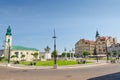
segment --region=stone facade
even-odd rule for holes
[[[108,46],[109,48],[112,44],[113,45],[117,44],[117,39],[115,38],[113,38],[109,36],[110,37],[106,37],[102,36],[104,37],[98,36],[96,39],[96,53],[99,55],[105,55],[107,53],[108,49]]]
[[[91,54],[95,53],[94,52],[95,45],[95,41],[85,40],[86,39],[82,39],[78,41],[75,45],[75,52],[76,56],[78,54],[81,56],[85,50],[86,51],[89,52]]]
[[[80,39],[75,45],[75,54],[78,55],[78,53],[80,57],[82,55],[84,51],[86,51],[90,53],[92,55],[96,54],[102,56],[102,55],[105,56],[108,51],[108,48],[112,45],[116,45],[117,43],[117,39],[116,38],[112,38],[111,36],[106,37],[104,36],[99,36],[99,34],[97,30],[96,33],[96,37],[95,35],[96,39],[97,40],[93,41],[82,39]]]
[[[115,52],[119,53],[117,54],[120,55],[120,43],[116,43],[118,44],[114,44],[109,47],[108,48],[108,52],[114,53]]]

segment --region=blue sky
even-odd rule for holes
[[[98,30],[101,36],[108,36],[117,37],[119,43],[120,35],[120,0],[0,0],[0,48],[2,48],[3,42],[4,40],[7,27],[10,25],[12,29],[13,39],[13,45],[19,45],[38,48],[40,51],[44,51],[44,49],[47,45],[50,46],[51,50],[53,50],[53,39],[52,39],[54,27],[56,31],[57,41],[57,48],[59,52],[62,52],[66,47],[68,51],[75,47],[76,46],[74,46],[77,41],[82,38],[93,40],[95,40],[95,36],[96,30]]]

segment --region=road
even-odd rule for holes
[[[97,66],[91,67],[71,69],[60,69],[56,70],[52,69],[40,70],[29,70],[17,69],[2,67],[0,67],[0,80],[120,80],[120,64],[105,64],[107,65]]]

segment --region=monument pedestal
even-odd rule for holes
[[[7,64],[7,66],[10,66],[10,64]]]

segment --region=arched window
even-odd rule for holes
[[[15,52],[15,55],[18,59],[19,56],[19,52]]]

